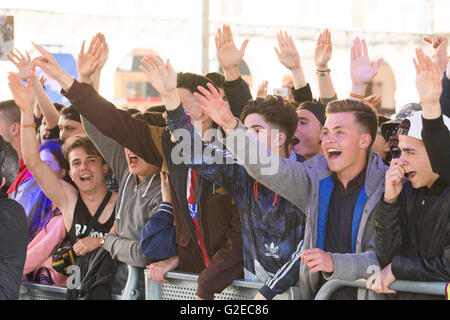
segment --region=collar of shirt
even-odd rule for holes
[[[344,187],[342,183],[339,179],[336,173],[333,173],[332,177],[336,185],[336,188],[345,192],[353,192],[359,190],[364,185],[365,181],[367,168],[364,168],[356,177],[349,182],[346,189]]]

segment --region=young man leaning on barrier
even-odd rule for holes
[[[439,70],[419,48],[417,52],[417,60],[416,64],[417,76],[416,83],[424,111],[415,113],[402,122],[399,128],[399,146],[402,152],[400,159],[392,160],[390,168],[386,174],[386,187],[384,197],[374,211],[376,218],[376,249],[379,262],[384,269],[369,279],[367,287],[378,293],[394,294],[395,292],[389,288],[395,280],[402,280],[428,282],[448,282],[450,278],[450,235],[449,231],[450,203],[450,184],[433,171],[428,154],[422,140],[423,118],[424,114],[440,108],[439,98],[442,91]],[[400,299],[435,299],[440,297],[420,294],[400,293],[393,298]],[[443,115],[444,126],[450,129],[450,119]]]
[[[265,283],[259,294],[269,299],[297,285],[301,244],[304,232],[304,214],[294,205],[249,176],[243,166],[237,163],[229,152],[224,152],[222,146],[202,142],[201,137],[195,130],[181,104],[166,105],[168,112],[168,124],[178,142],[185,150],[188,157],[184,159],[190,168],[221,186],[231,195],[239,209],[244,243],[244,265],[245,279]],[[288,102],[278,96],[268,96],[264,99],[260,98],[247,104],[241,117],[246,127],[255,138],[281,157],[289,158],[289,143],[297,126],[296,104]],[[212,85],[208,85],[210,91],[203,88],[198,88],[204,96],[195,94],[201,103],[209,104],[206,97],[215,97],[214,103],[225,104],[219,93]],[[298,161],[305,160],[292,152],[291,156]],[[152,69],[153,75],[158,74],[158,69]],[[172,95],[177,95],[177,91],[172,89]],[[155,66],[159,62],[155,56]]]
[[[325,281],[332,279],[354,280],[368,277],[378,263],[373,243],[374,227],[374,216],[371,212],[378,202],[384,189],[383,184],[386,168],[381,157],[371,151],[378,125],[376,112],[369,106],[361,102],[348,99],[329,104],[327,110],[328,117],[323,130],[323,156],[316,157],[304,163],[282,158],[272,153],[262,144],[257,142],[230,113],[224,106],[217,108],[203,107],[204,111],[225,130],[227,136],[224,140],[228,150],[235,154],[238,160],[252,177],[294,204],[305,213],[307,218],[302,259],[300,266],[299,282],[302,299],[312,299]],[[382,60],[372,67],[370,63],[366,43],[356,39],[352,48],[352,70],[353,90],[351,96],[362,99],[369,82],[377,72]],[[333,299],[351,299],[382,298],[366,290],[342,289],[334,294]],[[268,155],[270,161],[266,162],[264,157],[255,157],[249,150],[260,150],[259,154]],[[268,162],[271,167],[269,171],[265,166]]]

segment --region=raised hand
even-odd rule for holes
[[[302,69],[302,67],[299,53],[296,47],[292,37],[288,35],[288,34],[285,30],[284,35],[281,30],[277,35],[277,37],[279,48],[275,47],[275,51],[281,64],[282,64],[288,69],[292,71],[295,70]]]
[[[384,60],[383,59],[379,59],[376,64],[372,66],[369,58],[369,54],[366,42],[363,38],[362,42],[358,37],[354,41],[351,50],[351,75],[353,86],[367,86],[377,73]]]
[[[446,37],[442,37],[436,36],[438,37],[429,38],[431,37],[425,37],[424,39],[427,43],[432,44],[432,45],[435,50],[435,54],[433,55],[433,59],[437,64],[439,68],[441,75],[443,75],[446,70],[449,63],[448,50],[448,38]]]
[[[29,112],[33,113],[34,109],[35,101],[35,94],[33,89],[31,85],[31,81],[29,78],[27,81],[27,85],[25,86],[20,79],[18,75],[14,73],[10,73],[8,77],[9,83],[9,87],[13,95],[15,102],[24,113]]]
[[[106,64],[109,58],[109,46],[107,42],[106,43],[106,38],[104,34],[100,33],[98,33],[97,36],[99,38],[101,51],[100,59],[100,63],[98,67],[99,69],[103,69],[103,68]]]
[[[333,47],[332,45],[331,34],[328,29],[325,29],[323,33],[321,33],[319,37],[316,45],[315,54],[315,63],[317,68],[322,71],[328,69],[328,64],[332,57]]]
[[[405,171],[401,165],[399,159],[393,159],[389,169],[386,173],[385,192],[384,201],[388,203],[392,203],[396,202],[403,188],[403,182],[405,175]]]
[[[36,74],[30,68],[31,63],[31,59],[29,54],[26,50],[26,57],[17,49],[15,49],[17,53],[17,54],[13,52],[15,51],[10,50],[8,54],[6,56],[8,59],[10,61],[15,65],[18,71],[18,75],[21,80],[25,81],[32,78],[36,77]]]
[[[438,64],[433,62],[430,57],[429,57],[424,54],[422,49],[416,49],[416,56],[418,60],[414,59],[414,63],[416,70],[416,85],[419,96],[422,104],[438,103],[442,92],[441,73]]]
[[[364,99],[364,102],[369,105],[376,109],[378,105],[382,102],[382,97],[378,95],[374,94]]]
[[[81,49],[78,56],[77,63],[78,70],[80,82],[85,82],[89,83],[92,82],[92,77],[99,67],[101,62],[102,46],[101,41],[97,35],[92,40],[88,49],[85,53],[85,47],[86,41],[83,41]]]
[[[45,73],[51,78],[56,80],[60,84],[64,91],[68,92],[75,80],[63,70],[58,64],[52,54],[40,46],[32,42],[35,48],[40,52],[42,56],[35,58],[31,63],[30,68],[34,71],[36,67],[40,67],[43,71]]]
[[[62,68],[60,67],[51,53],[47,51],[42,47],[32,42],[36,49],[40,52],[42,56],[36,58],[31,62],[31,66],[30,66],[34,71],[35,67],[40,67],[47,75],[53,79],[55,79]]]
[[[232,32],[230,26],[224,25],[222,30],[219,27],[215,40],[217,52],[217,56],[219,61],[225,72],[233,69],[234,68],[238,68],[244,56],[249,40],[245,40],[240,49],[237,48],[234,41]]]
[[[177,86],[177,74],[174,70],[170,63],[168,59],[165,65],[155,54],[150,54],[146,56],[140,61],[144,64],[139,67],[139,68],[147,77],[152,86],[158,91],[161,96],[165,96],[172,92],[176,90]]]
[[[221,98],[220,94],[217,90],[212,84],[208,83],[209,91],[202,87],[198,87],[199,91],[203,94],[194,93],[194,97],[198,99],[200,103],[195,103],[195,105],[212,119],[216,123],[224,129],[227,130],[234,130],[237,126],[237,121],[231,111],[228,104]]]

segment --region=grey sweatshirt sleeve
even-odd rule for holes
[[[376,272],[380,271],[380,266],[376,255],[374,238],[372,238],[366,252],[355,254],[337,254],[333,253],[331,254],[334,264],[334,273],[332,274],[323,273],[324,278],[327,280],[341,279],[339,280],[353,281],[363,279],[367,279]]]
[[[81,116],[83,127],[95,146],[109,166],[113,172],[115,177],[120,184],[122,182],[124,175],[128,173],[128,166],[124,151],[124,147],[122,146],[114,140],[106,136],[99,131],[92,123],[88,121],[85,117]]]
[[[308,163],[302,163],[288,159],[281,158],[277,155],[270,152],[265,145],[255,140],[245,129],[242,123],[239,121],[238,128],[231,133],[223,140],[223,134],[219,134],[217,138],[221,139],[229,151],[234,154],[239,163],[243,164],[249,175],[267,187],[298,207],[301,211],[306,212],[307,200],[311,191],[311,179],[308,174],[307,169]]]
[[[128,239],[122,236],[110,235],[105,236],[105,242],[103,248],[111,254],[112,258],[121,262],[135,267],[144,268],[151,263],[151,260],[146,257],[142,252],[139,237],[135,240]],[[148,218],[154,215],[157,211],[161,200],[159,193],[152,202],[149,212]]]
[[[117,235],[107,235],[105,238],[105,242],[103,248],[110,253],[113,259],[134,267],[144,268],[152,262],[144,256],[141,250],[140,241],[138,240],[131,240],[116,236]]]

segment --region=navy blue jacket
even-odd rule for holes
[[[140,233],[140,242],[142,253],[148,258],[153,261],[158,261],[167,259],[172,257],[177,256],[176,233],[174,224],[173,209],[171,204],[166,202],[161,202],[158,210],[154,215],[150,217],[148,221]]]

